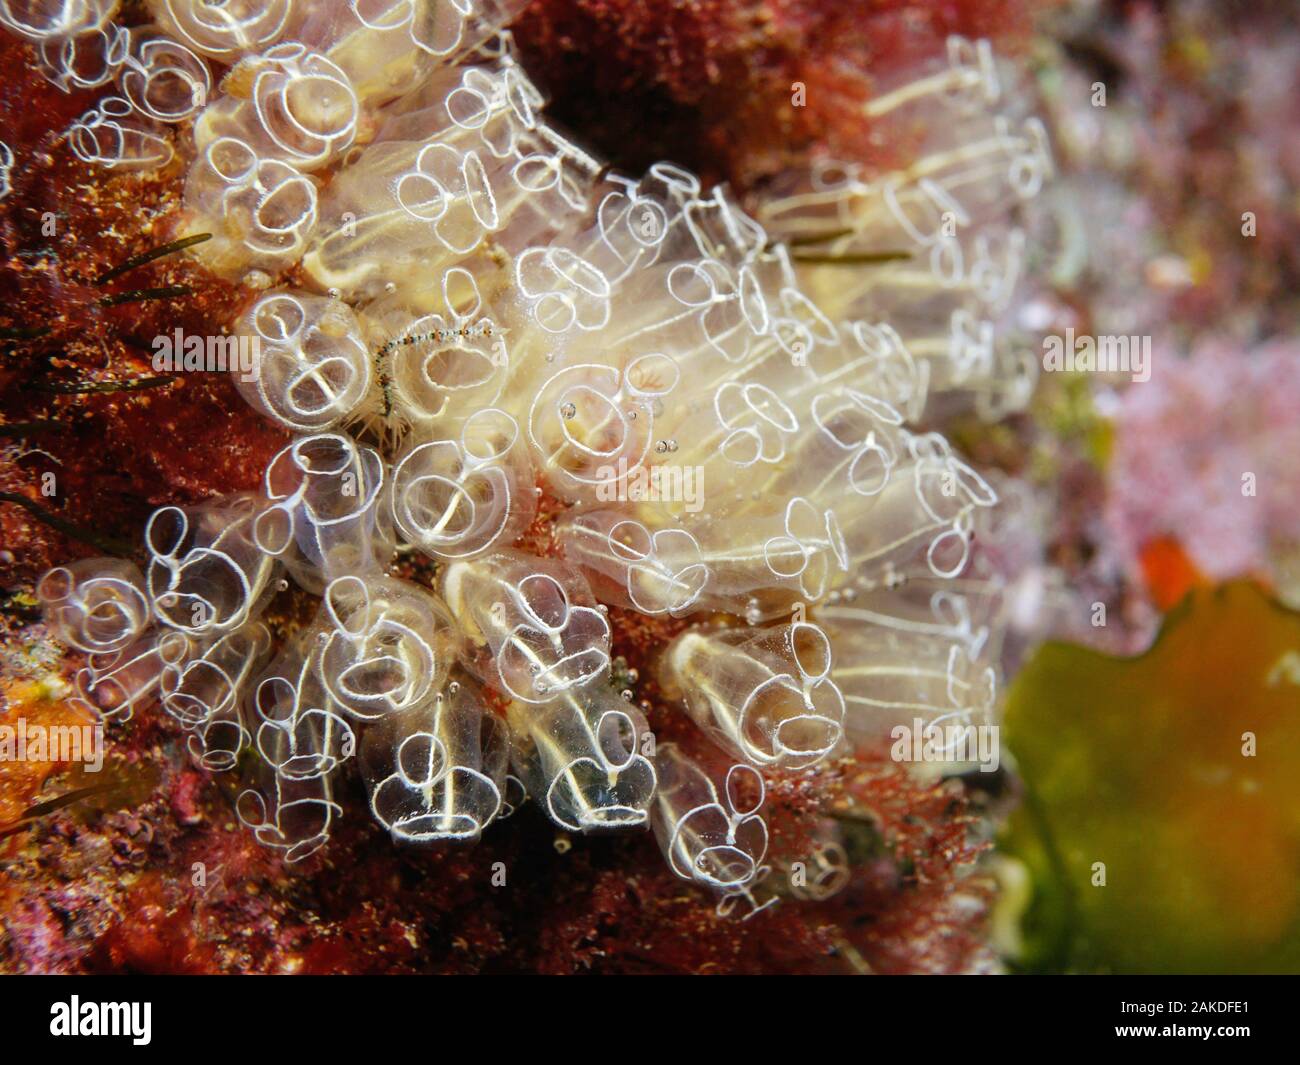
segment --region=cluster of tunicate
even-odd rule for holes
[[[844,164],[794,175],[754,220],[727,194],[664,162],[637,179],[613,172],[543,120],[543,98],[516,61],[504,25],[518,4],[459,0],[301,6],[291,0],[230,5],[157,0],[149,5],[178,52],[230,68],[195,116],[185,192],[184,231],[215,234],[190,254],[255,291],[231,325],[257,355],[237,385],[252,407],[294,435],[253,493],[155,512],[146,531],[147,568],[101,559],[52,570],[39,589],[55,633],[86,656],[79,697],[109,719],[158,699],[205,768],[241,772],[240,818],[292,862],[319,850],[346,809],[344,775],[356,759],[374,817],[403,845],[473,839],[527,796],[569,832],[651,827],[674,873],[720,894],[719,912],[756,912],[796,864],[794,895],[824,899],[847,881],[847,859],[832,820],[817,823],[805,854],[771,853],[763,803],[769,774],[799,772],[876,747],[898,723],[981,725],[993,717],[1003,576],[972,540],[996,542],[995,490],[938,435],[915,424],[936,398],[967,400],[991,415],[1024,398],[1025,374],[993,346],[996,322],[1012,298],[1024,237],[1007,219],[1050,170],[1040,127],[995,114],[999,74],[986,45],[953,38],[946,62],[883,94],[872,107],[928,130],[919,161],[901,173],[869,177]],[[659,744],[614,666],[610,606],[668,619],[677,635],[657,656],[659,688],[681,727]],[[275,649],[259,616],[284,576],[321,600],[316,620]],[[562,504],[545,557],[518,548],[545,492]],[[430,587],[390,575],[396,554],[415,551],[435,564]]]
[[[124,27],[113,22],[119,0],[5,0],[0,3],[0,25],[32,42],[44,77],[66,91],[95,88],[112,83],[116,90],[75,122],[67,132],[70,148],[82,161],[120,170],[154,170],[169,164],[176,154],[167,128],[193,118],[206,104],[212,92],[211,71],[202,57],[155,26]]]
[[[871,173],[855,162],[823,159],[804,172],[788,173],[758,215],[770,234],[797,246],[802,258],[798,271],[801,286],[831,317],[886,322],[909,354],[922,387],[912,377],[895,400],[911,417],[920,414],[929,395],[932,414],[966,406],[991,419],[1024,406],[1036,380],[1037,362],[1027,345],[1006,337],[1011,304],[1025,265],[1028,244],[1020,208],[1036,197],[1053,171],[1045,129],[1004,86],[1011,73],[997,65],[988,42],[952,37],[945,57],[895,85],[885,83],[866,109],[883,142],[892,139],[914,146],[906,168]],[[851,273],[842,267],[846,258],[872,261],[871,268]]]

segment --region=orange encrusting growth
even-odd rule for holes
[[[1206,586],[1207,582],[1179,542],[1172,537],[1162,537],[1147,543],[1140,553],[1139,559],[1144,576],[1153,601],[1160,610],[1167,611],[1181,601],[1193,588]]]
[[[28,729],[36,727],[46,730],[53,728],[86,726],[94,723],[90,717],[53,693],[47,685],[38,681],[0,681],[0,692],[3,696],[3,707],[0,711],[0,727],[17,729],[21,720]],[[25,810],[32,805],[48,778],[68,765],[49,756],[58,753],[47,748],[43,751],[33,750],[40,758],[0,759],[0,831],[20,821]],[[15,836],[0,841],[0,854],[15,845]]]

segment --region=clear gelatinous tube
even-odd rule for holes
[[[969,618],[951,609],[950,600],[937,600],[929,617],[924,610],[888,613],[857,605],[828,608],[823,620],[834,646],[835,660],[830,676],[844,694],[846,732],[853,742],[867,745],[880,742],[897,725],[911,726],[919,719],[923,727],[988,724],[994,711],[997,682],[986,641],[987,631],[970,627]]]
[[[188,226],[191,230],[212,232],[214,238],[197,246],[189,252],[220,276],[240,279],[255,270],[277,273],[300,257],[318,221],[317,182],[283,161],[259,155],[247,141],[236,136],[220,136],[198,150],[198,157],[187,176],[184,197]]]
[[[154,512],[145,528],[145,541],[151,556],[146,573],[147,588],[156,618],[164,625],[198,638],[212,637],[237,629],[256,617],[265,601],[277,562],[260,547],[253,528],[261,509],[259,499],[248,492],[194,507],[165,506]]]
[[[308,780],[328,777],[356,753],[356,733],[338,702],[331,696],[320,667],[319,644],[307,633],[287,645],[249,691],[247,717],[255,751],[276,776],[289,780]]]
[[[25,39],[36,42],[72,36],[101,28],[115,14],[120,0],[0,0],[0,25]]]
[[[598,609],[583,577],[564,563],[511,551],[499,551],[474,560],[454,562],[443,571],[441,582],[444,598],[464,630],[469,646],[465,666],[484,682],[519,702],[538,705],[551,703],[557,695],[601,683],[608,676],[610,629],[605,613]]]
[[[76,695],[70,700],[73,704],[88,710],[104,721],[130,721],[137,709],[152,700],[158,686],[164,661],[159,652],[159,633],[152,629],[123,647],[112,651],[90,653],[87,657],[87,664],[78,671],[75,678]]]
[[[665,690],[683,699],[692,718],[727,750],[755,765],[800,768],[818,762],[836,748],[843,736],[845,700],[831,676],[831,645],[823,630],[808,622],[798,622],[764,629],[723,629],[711,632],[691,630],[678,637],[665,652],[663,671]]]
[[[334,796],[333,782],[329,776],[323,775],[308,778],[290,777],[277,773],[264,773],[260,787],[246,788],[237,798],[236,812],[241,824],[248,828],[259,843],[281,853],[284,861],[291,865],[302,861],[321,850],[330,840],[334,823],[343,813],[343,808]]]
[[[125,64],[119,76],[121,90],[137,111],[148,118],[162,122],[179,122],[195,116],[207,103],[211,93],[211,76],[206,63],[182,44],[149,31],[133,33],[129,51],[121,61]]]
[[[158,169],[168,164],[174,157],[174,150],[159,126],[138,114],[129,100],[119,96],[110,96],[101,100],[96,108],[87,112],[71,125],[68,132],[69,143],[74,153],[84,162],[125,171],[141,171]]]
[[[302,263],[313,283],[354,300],[377,298],[386,291],[417,294],[448,270],[459,267],[489,275],[532,244],[548,242],[566,223],[569,212],[584,202],[584,191],[596,169],[585,155],[540,125],[533,111],[541,96],[508,56],[488,65],[470,67],[433,79],[381,127],[376,139],[334,178],[322,203],[322,224]]]
[[[469,416],[491,407],[501,395],[511,368],[506,340],[485,306],[471,271],[454,266],[443,273],[440,283],[421,295],[400,294],[369,303],[366,314],[374,347],[387,363],[386,406],[393,408],[398,418],[418,435],[454,433]]]
[[[372,377],[372,359],[364,343],[360,324],[351,308],[339,301],[290,290],[272,292],[256,301],[239,322],[238,331],[256,345],[253,375],[238,374],[235,383],[246,400],[267,417],[297,432],[317,432],[331,429],[349,418],[368,395]]]
[[[256,528],[257,546],[269,555],[281,559],[296,582],[305,589],[319,595],[330,581],[341,576],[378,575],[391,559],[395,549],[384,460],[374,449],[355,443],[351,437],[336,433],[322,433],[298,438],[272,459],[265,473],[265,493],[271,505],[258,516]]]
[[[653,404],[675,388],[681,373],[672,357],[659,353],[646,353],[631,361],[625,369],[592,363],[570,365],[556,372],[541,383],[527,413],[527,434],[537,465],[558,492],[570,499],[599,500],[603,494],[615,490],[620,479],[641,467],[650,454],[654,431]]]
[[[843,834],[834,819],[826,818],[818,821],[809,835],[805,849],[775,858],[774,865],[789,887],[791,895],[802,901],[822,902],[847,888],[852,876],[851,863],[843,842]]]
[[[325,588],[323,609],[317,636],[320,674],[330,695],[346,713],[361,721],[383,719],[423,704],[443,684],[454,661],[460,638],[450,613],[435,595],[415,584],[393,578],[344,576],[335,579]]]
[[[415,88],[437,65],[447,63],[481,44],[523,8],[523,0],[353,0],[347,4],[315,5],[300,32],[300,38],[318,46],[348,74],[366,107],[378,107]]]
[[[246,99],[230,95],[220,97],[205,109],[194,126],[195,144],[201,151],[216,140],[228,137],[241,139],[261,158],[276,159],[303,173],[329,166],[353,143],[358,129],[359,105],[347,75],[328,59],[297,42],[285,42],[244,61],[251,82]]]
[[[195,51],[223,63],[230,64],[245,54],[262,50],[276,42],[292,25],[294,10],[303,0],[287,0],[148,0],[149,7],[164,29]]]
[[[533,468],[521,443],[517,424],[505,411],[484,408],[466,420],[458,439],[437,439],[411,445],[395,462],[392,473],[392,505],[398,533],[408,542],[433,557],[447,559],[470,558],[511,543],[531,521],[536,511]]]
[[[48,571],[35,588],[47,621],[58,639],[83,652],[98,653],[117,651],[141,636],[152,621],[143,575],[132,562],[108,558],[80,560]]]
[[[756,769],[744,763],[730,765],[717,781],[675,744],[666,742],[656,750],[655,761],[659,781],[653,808],[652,824],[656,838],[674,874],[725,895],[743,890],[755,881],[767,855],[768,827],[759,812],[765,797],[764,781]]]
[[[642,714],[604,684],[594,684],[542,704],[512,703],[507,714],[513,739],[512,765],[528,791],[558,826],[580,832],[645,825],[657,783],[654,766],[642,752],[649,731]]]
[[[366,732],[360,752],[363,773],[367,781],[372,813],[398,842],[474,841],[501,811],[509,748],[505,724],[486,709],[476,685],[461,677],[421,702],[389,717]]]
[[[99,87],[113,80],[119,73],[129,54],[130,34],[125,28],[107,22],[102,26],[68,36],[44,38],[36,45],[39,67],[43,76],[65,92]]]
[[[653,531],[618,510],[590,510],[559,522],[558,537],[566,558],[600,583],[601,598],[648,615],[669,614],[678,617],[699,608],[713,575],[696,538],[688,530],[669,527]]]
[[[262,623],[256,621],[205,644],[174,630],[161,634],[158,651],[164,663],[160,674],[160,699],[163,709],[187,730],[189,750],[197,762],[204,768],[215,772],[233,768],[241,751],[247,747],[250,737],[242,719],[242,701],[250,681],[263,664],[271,644],[270,633]]]

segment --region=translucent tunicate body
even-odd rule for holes
[[[424,701],[388,718],[367,732],[361,746],[361,763],[369,788],[372,813],[398,842],[420,844],[444,841],[474,841],[500,812],[509,751],[505,724],[485,708],[478,687],[467,679],[459,679]]]

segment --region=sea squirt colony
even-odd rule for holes
[[[515,0],[362,0],[333,4],[148,0],[155,26],[122,29],[114,0],[0,1],[0,23],[34,43],[47,78],[65,87],[114,87],[68,134],[82,160],[113,169],[154,170],[184,155],[183,233],[212,233],[187,254],[257,293],[230,331],[256,344],[255,372],[236,378],[247,402],[296,437],[268,466],[261,490],[155,512],[145,530],[147,565],[95,558],[52,569],[38,591],[57,638],[86,655],[77,698],[108,722],[157,703],[186,730],[192,756],[207,770],[240,774],[239,818],[293,863],[322,848],[342,811],[338,774],[355,757],[376,819],[401,843],[472,840],[526,795],[573,832],[650,825],[675,873],[718,892],[727,913],[771,870],[763,772],[801,769],[873,746],[897,724],[991,722],[1006,577],[971,542],[997,542],[996,491],[937,434],[914,426],[961,409],[992,418],[1022,406],[1033,386],[1033,359],[1004,337],[1028,245],[1016,216],[1051,174],[1044,129],[1003,86],[1010,76],[984,43],[952,37],[945,54],[872,98],[871,120],[916,142],[915,161],[892,173],[824,160],[784,177],[749,216],[726,193],[665,162],[638,179],[614,173],[542,118],[543,98],[515,59],[506,25],[523,5]],[[615,689],[609,606],[692,621],[660,655],[659,687],[699,727],[692,742],[655,743],[637,706]],[[259,616],[284,574],[321,600],[316,620],[277,649]],[[514,545],[536,516],[539,485],[566,505],[553,528],[559,558],[527,554]],[[842,851],[827,820],[808,894],[829,894],[842,882]],[[387,575],[403,548],[437,560],[436,588]],[[627,491],[651,469],[662,492]],[[13,153],[0,144],[1,196]],[[681,499],[684,469],[702,497]]]

